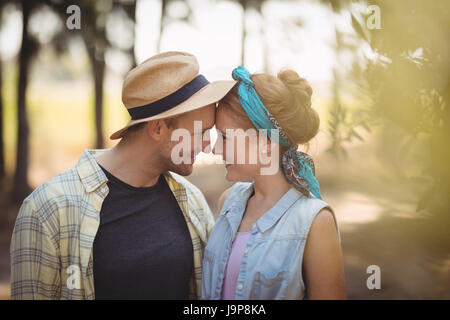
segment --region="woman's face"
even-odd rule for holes
[[[250,127],[242,120],[237,119],[230,108],[219,105],[216,114],[216,121],[215,125],[218,132],[218,138],[213,150],[214,154],[222,155],[225,161],[227,174],[225,178],[229,181],[239,181],[252,179],[259,174],[261,169],[267,162],[267,157],[270,157],[270,141],[267,140],[268,145],[266,148],[259,148],[260,138],[257,131],[254,127]],[[263,146],[266,139],[263,138],[261,142]]]

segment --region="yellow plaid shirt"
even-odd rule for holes
[[[95,160],[96,156],[109,149],[86,149],[74,167],[46,181],[32,192],[23,202],[16,221],[11,241],[10,253],[11,257],[11,299],[95,299],[92,250],[95,236],[99,226],[100,212],[103,202],[109,191],[106,176]],[[165,172],[164,176],[184,215],[191,236],[193,247],[194,269],[190,284],[190,299],[200,298],[203,251],[214,223],[214,218],[202,193],[195,186],[179,175],[171,172]],[[78,282],[73,282],[74,266],[79,270]]]

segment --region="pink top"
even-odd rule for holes
[[[251,232],[237,232],[232,244],[230,255],[227,263],[223,285],[222,290],[222,300],[234,300],[235,298],[236,285],[240,270],[240,266],[242,257],[248,241],[251,235]]]

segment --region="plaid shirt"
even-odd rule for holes
[[[108,149],[97,149],[95,150],[85,150],[76,165],[70,169],[46,181],[31,193],[23,202],[16,221],[11,241],[10,253],[11,257],[11,299],[95,299],[92,250],[95,236],[99,226],[99,216],[102,204],[108,193],[107,178],[93,157]],[[203,251],[214,223],[214,218],[202,193],[182,176],[167,171],[164,176],[184,215],[191,236],[193,247],[194,270],[190,283],[190,299],[200,298]]]

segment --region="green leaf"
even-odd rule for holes
[[[353,14],[351,14],[352,25],[357,34],[363,39],[367,42],[369,42],[367,37],[361,25],[358,20],[357,20]]]
[[[364,140],[356,131],[352,130],[351,135],[352,136],[354,136],[359,140],[363,142],[364,142]]]
[[[371,133],[371,130],[368,124],[364,122],[362,122],[361,125],[367,132]]]

